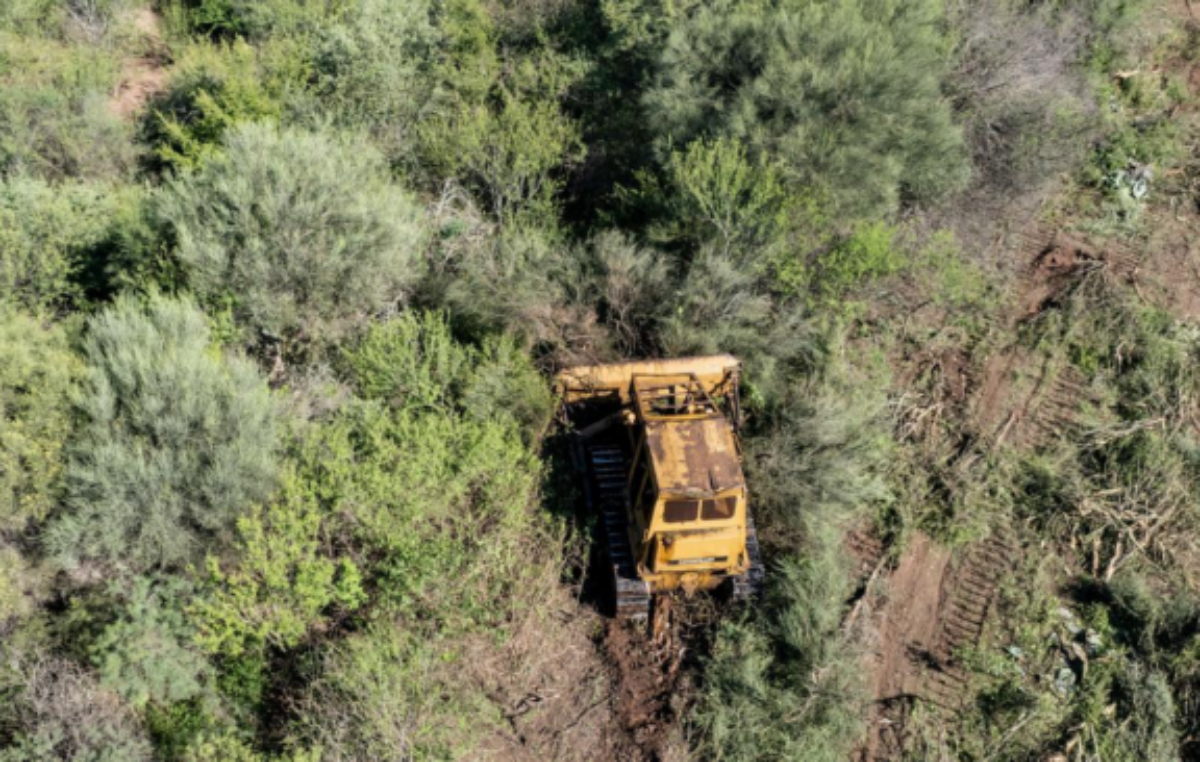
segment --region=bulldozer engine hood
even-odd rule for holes
[[[733,433],[727,421],[723,417],[715,416],[701,419],[683,420],[646,421],[645,436],[659,494],[684,497],[700,497],[713,495],[742,487],[745,483]]]

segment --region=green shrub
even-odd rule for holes
[[[13,622],[29,615],[38,601],[39,593],[48,587],[44,583],[41,575],[18,550],[0,541],[0,632],[11,633]]]
[[[167,88],[155,101],[145,118],[144,136],[162,166],[175,170],[196,169],[220,151],[227,131],[240,123],[277,119],[282,115],[283,105],[278,83],[270,86],[256,50],[242,40],[227,44],[201,44],[186,48],[172,69]]]
[[[674,310],[663,322],[661,341],[667,354],[678,356],[734,352],[744,361],[750,382],[760,395],[778,397],[791,374],[814,366],[823,351],[823,340],[808,321],[808,315],[795,300],[775,299],[766,280],[730,257],[706,246],[696,255],[671,302]]]
[[[66,183],[55,185],[27,177],[16,177],[0,181],[0,288],[10,299],[32,310],[59,310],[75,305],[83,296],[87,270],[96,266],[96,261],[114,233],[113,216],[128,204],[135,191],[98,184]]]
[[[877,433],[883,394],[861,391],[869,379],[851,378],[844,369],[830,366],[822,379],[793,387],[781,403],[766,411],[746,439],[746,461],[754,513],[765,548],[779,559],[770,571],[767,597],[752,619],[728,622],[718,629],[710,658],[705,665],[700,702],[692,719],[700,732],[700,750],[708,757],[719,760],[846,759],[863,733],[861,708],[866,694],[858,642],[842,627],[852,583],[843,540],[849,527],[888,498],[883,469],[887,442]]]
[[[98,558],[138,570],[197,561],[211,541],[226,541],[238,514],[271,491],[275,469],[276,437],[275,405],[262,378],[248,362],[238,358],[223,358],[212,349],[203,316],[189,302],[154,299],[145,306],[125,297],[90,321],[84,350],[90,368],[80,403],[84,421],[67,469],[67,509],[51,525],[46,542],[55,556],[69,566],[83,559]]]
[[[725,0],[700,7],[674,25],[661,57],[659,78],[644,101],[663,148],[705,136],[728,135],[778,159],[792,183],[826,190],[836,209],[846,214],[868,216],[894,210],[902,197],[930,198],[961,186],[968,175],[962,138],[941,95],[942,4],[936,0],[821,0]]]
[[[198,627],[197,641],[211,654],[237,658],[248,650],[259,654],[267,647],[292,648],[313,628],[327,622],[327,612],[354,610],[365,601],[359,570],[351,559],[334,560],[325,555],[326,514],[320,502],[319,486],[290,474],[284,481],[281,495],[265,510],[254,509],[238,521],[237,561],[223,566],[214,556],[209,558],[208,590],[189,608],[189,616]]]
[[[882,503],[889,493],[882,473],[888,440],[879,431],[881,402],[853,386],[870,386],[869,382],[853,384],[848,381],[842,383],[814,382],[793,385],[779,407],[746,441],[746,462],[760,523],[794,542],[827,542],[836,545],[836,535],[846,529],[845,523],[869,505]]]
[[[907,257],[897,244],[898,229],[886,223],[877,222],[862,226],[817,259],[810,274],[811,288],[818,303],[825,307],[844,305],[844,300],[852,289],[860,288],[874,280],[897,273],[908,264]]]
[[[553,197],[559,186],[551,171],[582,158],[582,148],[578,128],[565,117],[555,103],[521,101],[505,94],[500,108],[494,112],[486,106],[466,106],[450,117],[428,122],[422,129],[427,160],[439,175],[459,178],[478,193],[498,220],[507,220],[519,212],[530,212],[535,220],[544,218],[552,212]]]
[[[335,341],[356,323],[401,301],[420,274],[425,236],[421,209],[412,197],[389,181],[385,163],[375,151],[325,134],[282,130],[266,125],[246,125],[228,134],[226,151],[207,162],[202,169],[172,181],[160,199],[159,213],[173,228],[193,288],[209,303],[232,302],[234,315],[259,336],[290,341]]]
[[[761,156],[752,159],[742,141],[725,137],[702,139],[690,143],[684,151],[672,151],[666,161],[668,192],[667,227],[652,232],[659,239],[689,241],[695,246],[711,241],[725,253],[753,265],[761,266],[770,254],[778,260],[803,248],[805,241],[797,239],[807,233],[810,237],[824,225],[814,200],[801,198],[787,187],[778,169]]]
[[[0,344],[5,350],[4,362],[0,366],[0,531],[23,530],[30,521],[42,521],[56,504],[63,465],[63,450],[71,430],[71,395],[81,372],[81,365],[69,349],[62,327],[48,325],[0,305]]]
[[[346,352],[345,363],[359,393],[366,398],[311,429],[295,452],[294,467],[275,502],[240,519],[237,560],[225,564],[211,558],[209,588],[191,610],[206,649],[234,656],[268,647],[293,648],[311,631],[329,628],[364,604],[371,593],[375,604],[468,627],[478,621],[494,621],[507,584],[521,575],[520,545],[536,530],[530,506],[539,475],[536,461],[517,435],[523,426],[534,443],[550,415],[547,385],[508,340],[488,340],[481,349],[455,342],[443,315],[404,313],[369,330],[361,342]]]
[[[108,97],[119,76],[114,57],[101,48],[71,47],[54,42],[0,33],[0,177],[23,173],[51,179],[72,177],[112,181],[128,173],[137,162],[131,127],[109,111]]]
[[[411,165],[415,160],[417,145],[416,128],[432,97],[435,83],[431,67],[441,35],[431,22],[432,7],[428,0],[361,0],[353,4],[340,24],[324,26],[318,31],[313,54],[310,93],[319,111],[339,127],[368,131],[375,143],[392,162]]]
[[[461,759],[474,757],[480,740],[503,722],[502,710],[465,682],[455,678],[455,661],[461,657],[450,644],[437,637],[426,638],[400,624],[381,622],[344,640],[324,657],[321,675],[306,692],[294,730],[300,739],[322,749],[324,760],[390,759]]]
[[[150,705],[164,706],[189,700],[201,694],[212,670],[203,657],[188,647],[192,634],[180,610],[180,604],[188,599],[192,591],[187,584],[169,578],[156,585],[149,579],[139,577],[125,595],[123,608],[115,621],[108,625],[90,648],[92,659],[98,670],[101,684],[117,693],[135,709],[143,709]]]
[[[25,36],[35,36],[40,32],[50,29],[59,0],[10,0],[0,11],[0,32],[9,31]]]
[[[621,356],[650,356],[658,351],[658,332],[671,304],[662,296],[675,287],[672,269],[667,257],[660,251],[641,247],[628,237],[616,231],[605,231],[592,238],[588,247],[597,283],[594,297],[598,304],[599,317],[612,335]]]
[[[590,300],[591,279],[586,271],[586,261],[567,244],[551,232],[536,228],[513,226],[502,229],[498,235],[472,244],[458,257],[450,276],[444,299],[456,321],[468,334],[479,336],[507,332],[520,336],[527,348],[536,347],[544,353],[562,358],[604,354],[607,348]]]
[[[441,55],[433,73],[438,86],[430,106],[431,115],[418,127],[422,163],[432,182],[453,177],[472,191],[499,221],[510,222],[517,216],[526,225],[547,225],[553,217],[555,196],[560,187],[562,171],[581,160],[584,152],[579,125],[565,113],[561,105],[569,87],[583,76],[586,65],[543,44],[525,52],[502,47],[486,7],[478,0],[458,0],[447,4],[440,15]]]
[[[718,631],[710,659],[704,668],[704,688],[693,720],[701,731],[700,750],[706,757],[731,762],[786,759],[834,761],[848,758],[864,731],[860,708],[866,696],[861,659],[848,637],[838,630],[843,614],[848,579],[843,567],[822,557],[783,562],[773,573],[775,594],[772,612],[757,623],[727,623]]]
[[[301,476],[320,493],[324,510],[330,516],[351,518],[344,530],[374,562],[362,571],[383,602],[394,610],[418,616],[435,617],[446,630],[494,621],[503,616],[498,606],[529,561],[523,545],[534,527],[529,509],[538,484],[539,465],[508,422],[477,421],[442,412],[392,414],[376,403],[353,406],[323,429],[301,466]]]
[[[1072,703],[1074,710],[1067,724],[1069,734],[1087,742],[1100,759],[1127,760],[1146,760],[1150,762],[1166,762],[1180,758],[1179,738],[1175,728],[1176,710],[1169,685],[1161,674],[1148,669],[1138,663],[1119,658],[1091,668]]]
[[[365,398],[385,402],[393,409],[411,412],[463,412],[479,420],[509,420],[522,425],[531,444],[549,421],[553,404],[546,384],[529,360],[508,338],[487,337],[479,348],[460,343],[453,338],[446,317],[435,313],[404,313],[388,321],[371,327],[361,342],[346,353],[346,360],[359,393]]]

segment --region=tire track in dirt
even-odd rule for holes
[[[1000,582],[1015,565],[1021,550],[1013,537],[1001,531],[967,547],[959,558],[924,534],[916,533],[889,578],[886,592],[873,622],[874,646],[865,661],[873,677],[873,697],[868,738],[857,757],[864,762],[899,758],[906,747],[906,721],[917,701],[925,701],[952,712],[960,710],[970,694],[969,673],[960,660],[962,649],[977,646],[992,611]]]
[[[993,449],[1006,445],[1026,449],[1040,447],[1055,438],[1076,434],[1081,407],[1095,399],[1085,379],[1074,367],[1063,365],[1056,366],[1047,358],[1038,358],[1034,352],[1014,341],[988,357],[981,368],[978,391],[971,406],[973,422],[983,447]],[[1026,262],[1015,286],[1015,308],[1008,318],[1006,328],[1012,330],[1054,306],[1083,275],[1104,269],[1117,278],[1135,285],[1140,273],[1139,256],[1130,246],[1114,244],[1101,249],[1072,236],[1040,225],[1035,225],[1017,237],[1017,256]],[[1021,389],[1020,372],[1036,364],[1037,375]]]

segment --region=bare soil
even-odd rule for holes
[[[164,89],[167,80],[166,55],[161,33],[161,18],[153,8],[143,8],[132,12],[132,26],[141,39],[141,44],[148,52],[144,55],[129,57],[123,62],[121,77],[109,100],[109,110],[119,118],[130,119],[140,113],[151,99]]]
[[[862,761],[896,759],[904,752],[906,719],[917,699],[952,712],[958,710],[967,694],[967,673],[957,660],[963,648],[978,645],[996,595],[997,586],[1016,561],[1020,549],[1006,535],[995,535],[968,547],[957,557],[922,533],[916,533],[881,589],[869,593],[870,625],[865,630],[874,634],[864,667],[872,674],[873,704],[868,716],[870,733],[858,756]]]
[[[611,758],[623,762],[670,762],[677,759],[686,759],[686,744],[682,741],[680,720],[689,701],[690,687],[688,673],[697,666],[693,657],[697,635],[704,629],[703,621],[711,616],[713,610],[701,600],[688,601],[660,596],[655,603],[655,621],[651,624],[607,620],[603,645],[614,687],[611,709],[623,737],[613,748],[617,755]]]
[[[970,423],[986,447],[995,448],[1005,445],[1027,449],[1036,447],[1073,429],[1083,406],[1093,399],[1084,379],[1074,369],[1057,367],[1014,341],[987,357],[979,371],[971,406]],[[1102,249],[1064,233],[1035,226],[1020,238],[1017,253],[1027,263],[1017,283],[1014,296],[1015,307],[1008,317],[1007,326],[1010,330],[1056,304],[1073,284],[1085,273],[1103,269],[1130,283],[1136,283],[1141,271],[1138,257],[1129,247],[1111,246]]]

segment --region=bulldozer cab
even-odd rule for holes
[[[629,490],[634,508],[634,519],[643,542],[652,550],[643,558],[644,574],[706,570],[745,569],[743,532],[747,492],[732,426],[696,375],[635,375],[632,380],[633,411],[639,423],[634,428],[634,455]]]

